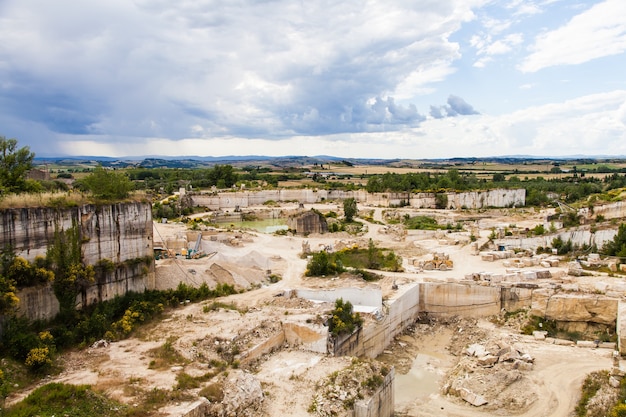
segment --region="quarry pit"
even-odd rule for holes
[[[386,208],[359,206],[360,212],[370,212],[372,221],[364,221],[367,231],[357,236],[341,233],[275,235],[231,227],[190,229],[183,223],[154,222],[154,247],[169,249],[170,255],[155,260],[155,289],[175,288],[181,281],[192,286],[228,284],[245,291],[220,299],[221,307],[211,301],[181,306],[162,320],[149,325],[127,340],[102,344],[64,356],[65,371],[50,380],[90,385],[130,405],[138,392],[154,388],[173,389],[181,372],[194,376],[201,375],[221,361],[236,359],[237,366],[223,378],[224,404],[196,399],[200,388],[190,390],[194,399],[183,399],[160,410],[158,415],[180,416],[225,415],[267,416],[343,415],[351,405],[354,415],[459,416],[515,415],[520,416],[568,416],[575,406],[583,378],[593,370],[620,369],[620,343],[593,341],[574,343],[566,340],[546,338],[540,331],[532,335],[521,334],[514,314],[547,317],[589,337],[601,330],[619,339],[621,300],[626,285],[620,277],[570,275],[571,266],[554,255],[530,256],[506,248],[503,240],[487,245],[494,229],[506,224],[528,229],[544,222],[549,213],[520,209],[495,209],[472,213],[471,231],[405,231],[385,222]],[[367,244],[369,239],[403,257],[404,272],[385,272],[381,281],[369,282],[347,274],[336,277],[304,277],[307,260],[302,248],[334,248]],[[389,369],[379,390],[366,398],[353,397],[349,387],[330,382],[327,377],[357,364],[355,357],[367,365],[371,359]],[[324,321],[336,298],[348,299],[366,320],[359,333],[331,345]],[[153,369],[151,352],[168,341],[186,360],[167,369]],[[432,258],[433,253],[445,253],[454,264],[450,269],[420,270],[418,261]],[[286,213],[300,210],[341,211],[341,205],[330,204],[282,205]],[[446,211],[445,215],[454,223],[469,214],[465,211]],[[442,215],[436,211],[408,209],[399,212]],[[187,258],[182,252],[193,249],[204,256]],[[271,275],[282,278],[273,284],[267,279]],[[510,312],[513,318],[505,323],[503,313]],[[27,393],[6,400],[17,401]]]

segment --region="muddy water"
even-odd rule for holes
[[[287,230],[288,228],[286,223],[286,219],[278,218],[268,219],[249,221],[239,221],[227,222],[228,225],[232,225],[236,228],[244,228],[257,230],[258,232],[271,234],[278,230]]]
[[[440,377],[433,367],[432,363],[438,363],[439,359],[427,353],[418,353],[414,360],[408,373],[404,374],[396,374],[395,379],[395,400],[397,404],[405,403],[420,400],[427,399],[430,395],[438,392]]]

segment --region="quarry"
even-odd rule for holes
[[[100,342],[62,357],[64,371],[45,380],[89,385],[131,406],[139,393],[155,388],[170,389],[180,383],[180,375],[198,377],[214,371],[215,379],[186,389],[189,395],[158,409],[156,416],[477,416],[500,415],[533,416],[569,416],[576,405],[583,379],[592,371],[608,370],[614,378],[621,378],[626,342],[623,266],[592,253],[581,260],[566,259],[548,248],[554,238],[598,247],[615,236],[615,228],[561,227],[553,209],[524,208],[519,189],[449,195],[447,209],[434,209],[434,196],[344,194],[306,190],[260,194],[248,192],[189,196],[206,211],[190,215],[193,224],[151,218],[149,204],[116,205],[109,208],[81,207],[67,214],[38,210],[5,212],[4,235],[22,256],[31,258],[42,251],[56,221],[81,224],[86,255],[95,259],[107,252],[117,266],[77,300],[86,305],[129,291],[175,289],[181,282],[191,286],[232,284],[238,293],[215,300],[184,304],[124,340]],[[370,282],[348,271],[336,276],[310,277],[305,274],[311,253],[321,250],[332,252],[354,247],[367,248],[369,243],[392,250],[403,260],[399,272],[379,271],[380,279]],[[342,198],[357,198],[359,220],[365,225],[359,233],[328,232],[311,213],[343,212]],[[52,318],[59,310],[49,288],[32,288],[20,294],[20,313],[32,319]],[[338,298],[350,302],[364,320],[356,332],[340,335],[330,334],[327,319]],[[393,220],[404,216],[429,215],[444,223],[464,225],[446,230],[407,230]],[[292,219],[284,233],[267,233],[236,225],[243,217]],[[601,212],[604,219],[624,219],[626,208],[619,202],[582,213],[583,220]],[[166,344],[181,357],[165,367],[155,366],[154,352]],[[541,327],[554,323],[573,338],[549,336]],[[519,330],[532,317],[540,318],[536,329],[525,333]],[[527,233],[539,224],[552,231],[540,237]],[[28,391],[7,398],[8,403],[19,401]],[[201,220],[219,218],[221,223],[208,225]]]

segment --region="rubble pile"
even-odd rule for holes
[[[260,381],[253,375],[247,372],[239,371],[234,371],[225,380],[222,388],[223,394],[223,401],[209,404],[204,415],[211,417],[250,417],[255,416],[262,405],[264,396]]]
[[[361,360],[355,358],[348,368],[335,372],[318,383],[312,404],[309,410],[313,415],[322,417],[331,416],[348,416],[355,402],[361,399],[369,397],[382,385],[385,377],[389,371],[388,367],[375,360]]]
[[[487,410],[496,409],[520,410],[530,406],[536,399],[536,393],[526,387],[532,384],[525,374],[533,369],[534,358],[513,341],[491,339],[485,342],[470,344],[463,352],[462,356],[456,366],[447,374],[447,381],[443,388],[443,393],[459,397],[474,406],[484,406]]]

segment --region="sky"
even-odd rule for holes
[[[515,156],[561,157],[566,156],[626,156],[626,0],[321,0],[317,1],[273,0],[0,0],[0,136],[17,139],[20,146],[28,146],[38,157],[85,156],[131,157],[135,156],[326,155],[348,158],[433,158]]]

